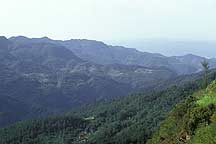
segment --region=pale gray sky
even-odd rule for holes
[[[12,36],[23,35],[30,37],[38,37],[47,36],[56,39],[62,39],[81,38],[101,40],[110,43],[114,43],[121,44],[121,41],[127,42],[139,39],[161,38],[170,39],[216,40],[216,0],[0,0],[0,35],[4,35],[8,37]]]

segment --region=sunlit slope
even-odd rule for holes
[[[166,119],[161,125],[159,130],[155,133],[152,139],[148,141],[148,144],[184,144],[182,143],[189,144],[216,144],[216,81],[214,81],[205,89],[197,92],[188,98],[183,102],[177,105],[170,113]]]

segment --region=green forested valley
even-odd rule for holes
[[[15,124],[0,130],[0,135],[1,139],[0,143],[5,144],[33,144],[31,143],[40,144],[54,143],[63,144],[78,144],[82,143],[87,144],[142,144],[147,142],[155,131],[158,131],[148,143],[154,143],[159,144],[161,139],[163,139],[165,144],[167,141],[175,139],[176,133],[181,131],[185,128],[193,128],[189,131],[186,131],[188,135],[194,134],[197,127],[196,123],[201,123],[201,126],[205,126],[206,124],[210,124],[208,127],[200,127],[196,132],[198,138],[200,134],[200,129],[211,129],[211,120],[214,112],[214,105],[204,105],[202,101],[207,102],[206,98],[202,99],[200,97],[196,104],[201,104],[197,107],[193,107],[196,105],[190,101],[194,101],[196,93],[203,94],[202,85],[202,80],[200,79],[182,82],[182,77],[180,80],[175,80],[162,90],[154,89],[148,92],[135,94],[115,100],[111,102],[99,102],[98,104],[86,106],[72,111],[61,116],[52,116],[48,118],[44,118],[19,122]],[[188,120],[188,107],[193,108],[196,115],[194,115],[190,122],[185,123],[184,127],[178,129],[181,124],[185,122],[182,121],[176,128],[171,127],[176,124],[175,120],[184,120]],[[209,75],[209,82],[215,79],[215,74],[214,72]],[[175,106],[175,110],[170,113],[167,119],[167,113]],[[166,118],[159,130],[157,130],[161,122]],[[206,112],[199,115],[195,112]],[[163,135],[158,135],[160,133],[162,128]],[[182,104],[175,105],[181,101],[183,101]],[[177,118],[169,120],[175,116]],[[167,124],[170,129],[167,129]],[[187,99],[185,103],[184,99]],[[180,111],[177,113],[174,111]],[[182,83],[178,84],[179,81]]]

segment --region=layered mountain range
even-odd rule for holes
[[[195,73],[201,71],[200,61],[206,58],[193,55],[188,55],[180,57],[166,57],[162,55],[142,52],[132,49],[116,46],[110,46],[98,41],[86,40],[70,40],[64,41],[56,40],[52,40],[46,37],[42,38],[34,38],[32,39],[20,36],[21,37],[13,37],[8,39],[4,37],[0,37],[0,115],[0,127],[20,120],[37,117],[46,116],[50,114],[55,114],[64,112],[73,108],[101,101],[110,100],[136,92],[143,91],[153,88],[161,82],[169,80],[181,75]],[[213,59],[209,59],[212,68],[216,66],[216,61]]]
[[[64,40],[66,41],[58,40],[52,40],[47,37],[39,38],[29,38],[21,36],[17,37],[11,37],[10,40],[14,42],[19,44],[26,43],[50,43],[62,46],[72,51],[76,55],[82,59],[99,64],[107,65],[108,64],[114,64],[133,65],[137,65],[147,67],[155,67],[159,68],[161,67],[165,67],[175,72],[180,75],[185,74],[189,74],[199,72],[203,69],[199,63],[206,58],[190,54],[183,56],[174,56],[168,57],[160,54],[154,53],[142,52],[137,50],[133,48],[127,48],[120,46],[113,46],[107,45],[102,42],[93,40],[78,39]],[[216,59],[212,58],[213,59],[208,59],[211,67],[216,67]]]

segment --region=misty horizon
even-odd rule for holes
[[[59,1],[55,0],[21,0],[17,1],[7,0],[8,1],[3,1],[0,7],[0,14],[1,22],[0,27],[1,35],[8,37],[22,35],[29,37],[41,37],[46,36],[53,39],[58,39],[65,40],[73,38],[74,39],[85,39],[101,41],[111,45],[117,45],[134,48],[143,51],[155,53],[160,53],[167,56],[179,55],[183,55],[191,53],[194,54],[207,57],[215,57],[216,50],[214,50],[216,38],[216,22],[214,19],[216,12],[215,8],[216,4],[216,1],[212,0],[201,1],[189,0],[184,0],[180,1],[176,0],[166,0],[162,1],[158,0],[149,0],[143,1],[137,0],[133,1],[127,0],[120,0],[116,1],[112,0],[108,1],[94,0],[89,1],[81,0],[77,1],[73,0],[63,0]],[[178,41],[183,41],[184,47],[179,47],[182,45]],[[155,42],[160,44],[151,44]],[[199,45],[194,44],[195,41]]]
[[[190,54],[208,58],[215,58],[216,49],[212,49],[216,46],[216,42],[211,40],[197,40],[177,39],[165,39],[155,38],[149,39],[140,39],[132,41],[128,40],[129,41],[106,41],[94,39],[89,39],[85,38],[79,39],[79,38],[59,39],[54,39],[50,37],[46,36],[38,37],[31,37],[20,35],[16,36],[11,36],[5,37],[9,39],[15,37],[22,37],[32,39],[40,39],[44,38],[47,39],[64,41],[73,40],[89,40],[102,42],[106,44],[106,45],[115,46],[122,46],[122,47],[135,49],[142,52],[155,53],[161,54],[168,57],[173,56],[179,56],[190,55]],[[207,49],[206,51],[206,46],[210,45],[208,46],[211,46]]]

